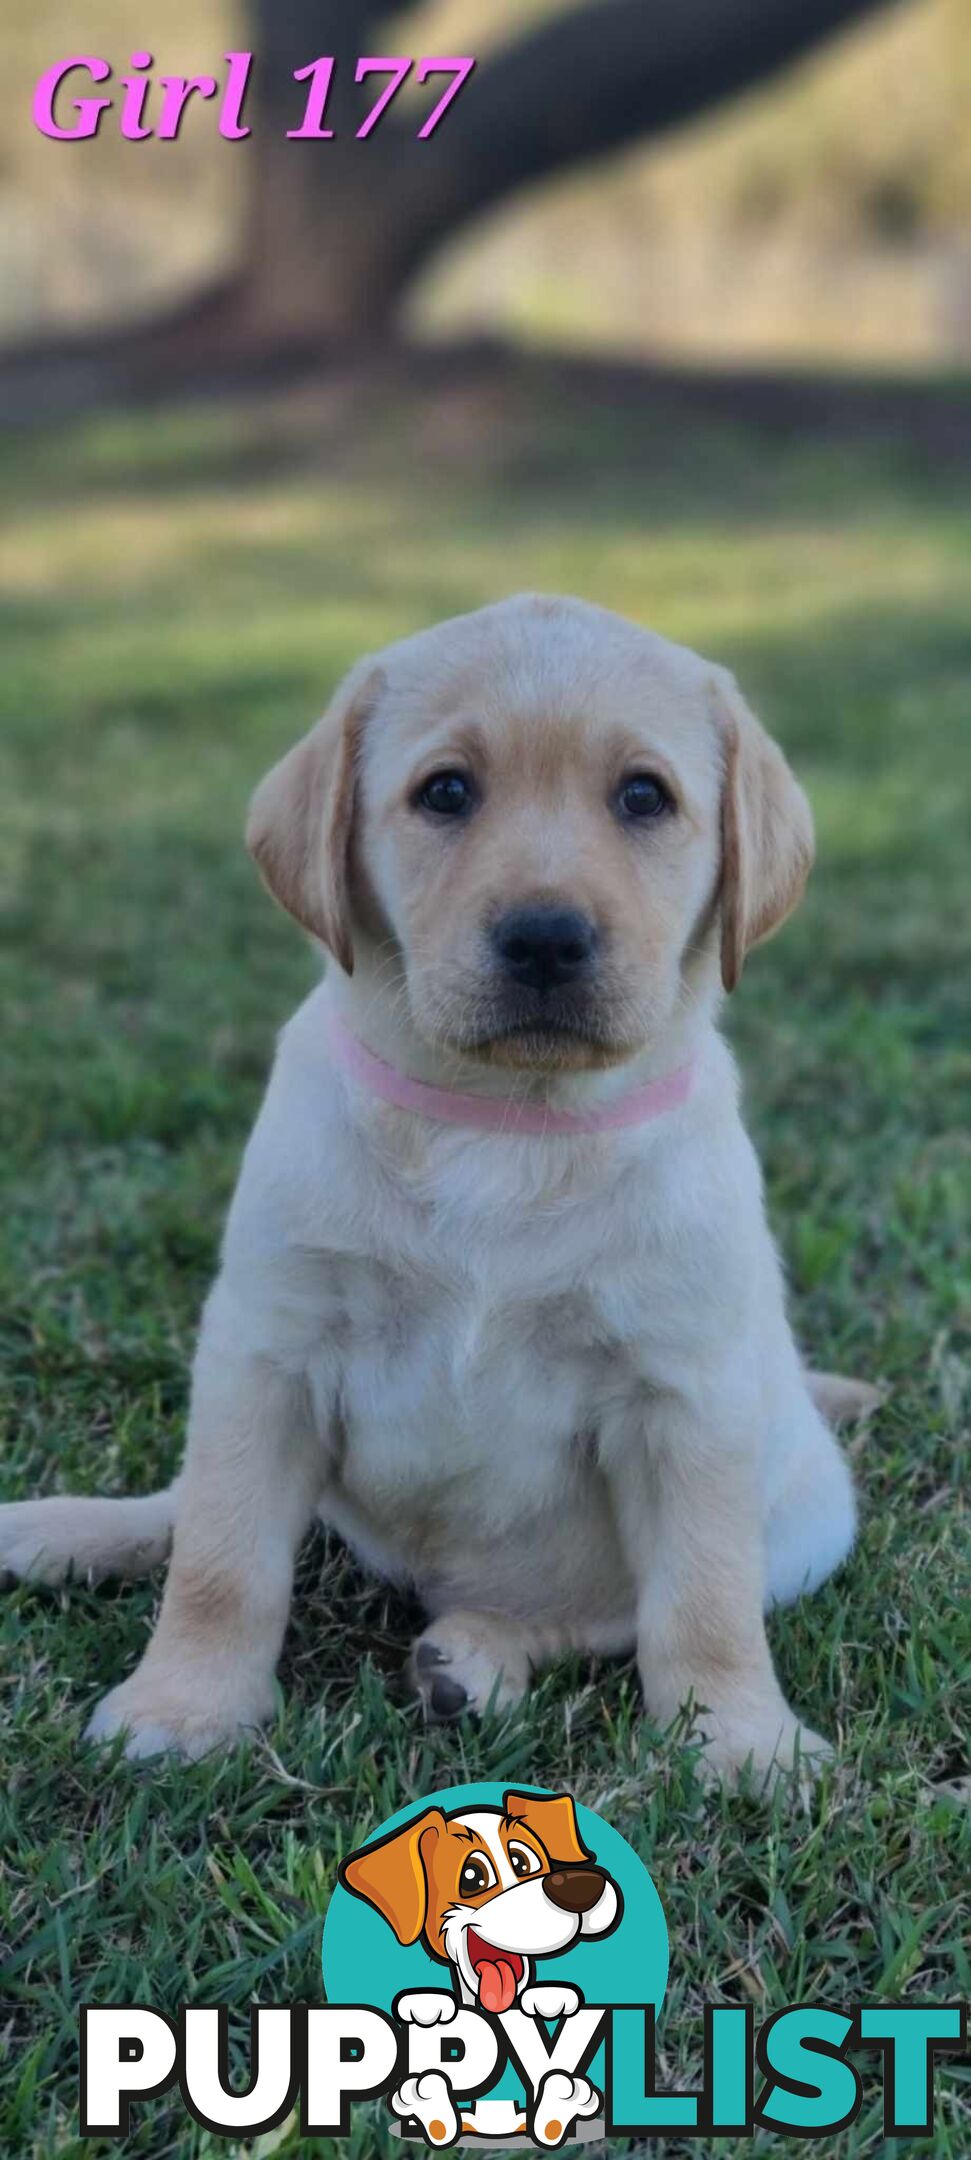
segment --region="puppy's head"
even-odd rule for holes
[[[561,1952],[581,1936],[603,1935],[615,1927],[621,1908],[617,1887],[596,1864],[581,1838],[571,1795],[539,1796],[511,1791],[504,1795],[504,1808],[473,1809],[446,1816],[435,1807],[345,1860],[340,1871],[343,1885],[380,1912],[403,1945],[422,1940],[431,1955],[456,1967],[470,1997],[492,2012],[508,2009],[527,1981],[534,1959]]]
[[[610,613],[578,602],[526,596],[449,622],[408,640],[354,671],[315,730],[261,783],[252,806],[247,839],[272,893],[352,971],[357,956],[398,953],[413,1021],[426,1041],[502,1065],[551,1070],[620,1062],[657,1037],[684,997],[700,995],[720,953],[722,981],[734,989],[748,948],[775,929],[798,901],[812,860],[811,813],[781,753],[752,716],[726,672]]]

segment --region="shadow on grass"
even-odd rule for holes
[[[484,345],[394,352],[359,362],[301,371],[271,387],[235,382],[201,395],[198,384],[180,400],[109,407],[81,416],[52,412],[0,437],[0,490],[70,503],[93,494],[193,499],[215,490],[241,492],[299,477],[325,489],[330,479],[345,482],[389,459],[420,464],[419,487],[435,486],[457,476],[527,497],[541,488],[553,504],[582,495],[584,517],[638,494],[642,515],[675,515],[678,498],[689,497],[693,514],[716,508],[731,524],[791,515],[794,504],[830,491],[846,496],[847,515],[862,517],[873,494],[965,478],[971,463],[971,383],[745,370],[722,372]],[[856,467],[861,494],[849,502]]]

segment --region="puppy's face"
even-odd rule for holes
[[[722,900],[722,952],[731,947],[726,981],[736,977],[745,948],[792,906],[810,860],[808,813],[787,767],[718,669],[612,615],[579,603],[520,599],[444,625],[389,650],[342,708],[343,780],[318,776],[321,824],[331,819],[330,836],[288,847],[289,894],[279,875],[280,805],[280,766],[255,801],[251,842],[273,890],[313,928],[313,907],[293,905],[293,876],[321,846],[328,915],[321,932],[346,965],[357,937],[399,953],[413,1022],[430,1043],[502,1065],[542,1071],[620,1062],[657,1036],[685,995],[716,930],[717,901]],[[343,889],[334,886],[332,854],[346,850]],[[335,736],[333,710],[320,743]],[[335,801],[344,822],[335,836]]]
[[[693,699],[675,669],[646,670],[624,638],[579,637],[553,615],[525,613],[489,639],[472,661],[461,639],[443,638],[420,685],[391,678],[366,737],[362,773],[361,867],[402,951],[411,1010],[420,1032],[435,1042],[508,1066],[581,1066],[624,1058],[647,1039],[676,1002],[685,950],[713,889],[718,867],[719,770],[713,731],[698,682]]]
[[[560,1953],[582,1936],[601,1936],[611,1931],[621,1914],[616,1885],[595,1862],[580,1838],[574,1802],[569,1795],[539,1796],[509,1792],[503,1809],[491,1807],[445,1816],[435,1807],[373,1845],[350,1856],[341,1869],[343,1885],[380,1911],[402,1943],[421,1939],[431,1955],[455,1968],[470,1998],[494,2013],[509,2009],[528,1981],[535,1959]]]

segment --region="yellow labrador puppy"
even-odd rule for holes
[[[284,1030],[265,1102],[247,1150],[197,1348],[186,1465],[170,1491],[141,1499],[52,1499],[0,1509],[0,1568],[45,1580],[146,1572],[174,1547],[157,1629],[137,1671],[98,1706],[87,1730],[99,1740],[124,1730],[132,1757],[174,1747],[194,1756],[270,1717],[298,1543],[316,1513],[383,1574],[416,1585],[430,1619],[413,1652],[413,1678],[434,1715],[521,1697],[533,1670],[566,1648],[637,1653],[646,1705],[662,1726],[693,1703],[715,1773],[766,1772],[822,1747],[785,1702],[766,1642],[764,1609],[819,1584],[846,1555],[855,1531],[850,1477],[824,1416],[868,1409],[872,1390],[805,1372],[792,1339],[756,1161],[739,1116],[735,1067],[715,1024],[721,989],[734,990],[746,955],[798,902],[813,856],[810,810],[787,764],[723,670],[608,612],[573,600],[524,596],[433,628],[356,667],[317,726],[263,781],[252,804],[248,841],[272,894],[333,956],[325,978]]]

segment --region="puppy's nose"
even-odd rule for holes
[[[571,1867],[555,1870],[543,1878],[544,1893],[554,1905],[563,1910],[577,1914],[586,1912],[596,1904],[604,1889],[605,1877],[600,1869]]]
[[[519,984],[542,991],[579,980],[590,971],[598,939],[594,925],[580,911],[553,905],[535,905],[511,910],[501,917],[493,930],[493,942],[506,974]]]

